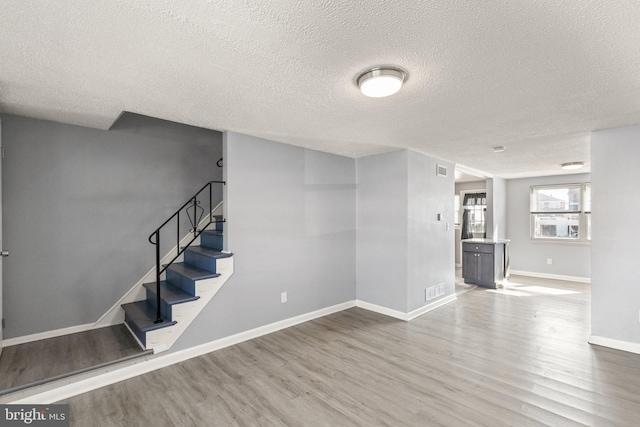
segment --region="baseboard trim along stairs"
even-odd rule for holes
[[[198,314],[230,278],[234,270],[233,253],[223,251],[224,235],[224,220],[221,215],[223,205],[221,201],[211,212],[216,221],[208,224],[209,214],[198,225],[199,231],[208,226],[184,252],[167,270],[165,278],[161,283],[162,315],[165,321],[159,326],[153,323],[155,319],[155,282],[151,282],[155,277],[155,267],[150,270],[118,301],[97,321],[93,323],[37,333],[3,340],[5,347],[121,324],[125,324],[144,351],[151,349],[156,353],[168,350],[192,322]],[[167,263],[175,257],[181,247],[187,246],[193,235],[188,234],[161,259],[162,263]]]
[[[178,363],[268,334],[302,323],[355,307],[355,301],[349,301],[259,327],[214,341],[179,351],[161,354],[149,354],[116,367],[106,368],[101,371],[93,371],[72,379],[63,380],[57,384],[52,383],[0,397],[0,404],[50,404],[144,374]]]
[[[95,371],[73,381],[57,385],[53,384],[46,385],[41,388],[29,389],[11,396],[0,397],[0,403],[25,404],[50,404],[122,381],[225,348],[293,326],[351,308],[358,307],[380,313],[377,309],[379,306],[358,300],[352,300],[262,326],[243,332],[183,350],[161,354],[150,354],[132,361],[127,365],[112,369],[107,369],[102,372]],[[446,304],[455,300],[454,294],[409,313],[404,313],[401,320],[406,321]]]
[[[160,281],[161,311],[162,322],[156,322],[157,282],[142,283],[146,299],[121,304],[124,311],[124,324],[132,333],[142,348],[146,350],[152,349],[156,353],[168,350],[223,285],[233,272],[233,261],[232,254],[223,252],[223,217],[216,216],[211,229],[203,230],[199,236],[199,244],[187,247],[182,255],[182,262],[173,263],[166,268],[164,280]]]

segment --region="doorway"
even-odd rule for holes
[[[487,175],[479,171],[467,168],[461,165],[456,165],[455,172],[455,185],[453,197],[455,221],[455,230],[454,237],[456,290],[456,294],[460,295],[474,287],[464,284],[462,276],[462,225],[465,208],[464,203],[466,194],[480,194],[486,192],[486,181]],[[471,223],[471,227],[475,237],[484,237],[483,227],[485,226],[484,213],[484,209],[482,205],[482,201],[476,204],[474,200],[473,206],[467,206],[467,214]]]

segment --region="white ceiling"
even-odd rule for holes
[[[0,111],[103,129],[107,129],[123,110],[217,130],[231,130],[305,147],[355,157],[408,148],[506,178],[561,173],[559,163],[585,160],[589,171],[589,131],[640,123],[640,0],[433,1],[383,0],[322,1],[280,0],[242,2],[235,0],[67,0],[45,1],[3,0],[0,15]],[[381,99],[364,98],[353,83],[357,73],[382,63],[406,68],[410,78],[398,95]],[[492,153],[491,146],[506,145],[504,153]]]

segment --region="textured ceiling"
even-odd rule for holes
[[[589,131],[640,123],[640,4],[639,0],[435,1],[382,0],[322,1],[282,0],[190,0],[67,0],[45,1],[3,0],[0,12],[0,111],[103,129],[107,129],[123,110],[217,130],[231,130],[305,147],[355,157],[408,148],[506,178],[560,173],[558,164],[571,161],[589,161]],[[355,76],[370,66],[394,64],[408,70],[408,81],[399,93],[389,98],[373,99],[362,96],[354,84]],[[506,152],[493,154],[491,146],[506,145]]]

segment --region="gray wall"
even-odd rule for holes
[[[14,337],[94,322],[102,315],[154,265],[154,250],[147,240],[148,235],[208,180],[221,179],[221,171],[215,164],[222,154],[222,135],[218,132],[173,123],[132,114],[124,114],[109,132],[9,115],[2,116],[3,143],[6,154],[2,171],[4,244],[12,255],[4,261],[4,314],[7,322],[5,338]]]
[[[454,189],[454,165],[423,154],[408,151],[408,221],[407,225],[408,245],[407,259],[408,271],[408,312],[412,311],[434,301],[425,301],[425,289],[440,284],[445,284],[446,296],[455,293],[454,245],[454,212],[452,200],[452,193]],[[445,177],[436,175],[436,164],[447,167],[449,174]],[[438,214],[442,215],[438,222]]]
[[[452,195],[454,188],[453,165],[416,152],[404,150],[360,158],[357,161],[358,179],[357,284],[357,299],[405,313],[415,310],[435,300],[425,301],[425,288],[444,283],[446,288],[445,296],[454,292],[454,225]],[[450,172],[447,177],[436,176],[436,164],[445,165]],[[437,213],[442,214],[442,221],[437,220]]]
[[[506,221],[506,180],[498,177],[486,179],[487,201],[486,224],[487,238],[494,239],[503,239],[507,238]]]
[[[591,277],[591,246],[586,243],[569,243],[535,242],[530,239],[530,186],[591,182],[591,174],[573,174],[533,178],[513,179],[507,181],[507,238],[511,239],[510,250],[511,269],[530,272],[571,276],[585,278]],[[552,265],[547,264],[547,258],[552,258]]]
[[[364,157],[357,159],[357,175],[358,189],[357,193],[358,213],[357,248],[357,299],[399,311],[407,313],[408,283],[407,255],[408,247],[408,150],[394,152]]]
[[[637,272],[638,254],[632,246],[637,246],[633,232],[636,227],[640,205],[638,183],[640,183],[640,169],[637,164],[640,159],[640,126],[627,127],[596,132],[591,133],[592,189],[592,306],[592,335],[636,343],[640,342],[640,324],[637,319],[640,308],[640,289]]]
[[[225,236],[227,249],[234,253],[235,273],[175,344],[171,351],[183,349],[271,323],[355,299],[355,250],[356,187],[354,159],[313,151],[227,131],[225,135],[225,172],[226,176],[225,215],[227,220]],[[288,292],[288,303],[280,303],[281,292]]]
[[[486,189],[486,180],[481,180],[479,181],[467,182],[455,183],[455,193],[453,194],[458,194],[462,191],[478,190],[482,190]]]
[[[2,279],[3,269],[3,260],[0,256],[0,319],[3,319],[3,283]],[[2,158],[0,158],[0,218],[2,214],[2,206],[1,202],[2,198],[2,186],[1,179],[2,163]],[[0,325],[0,355],[2,352],[3,329]],[[0,224],[0,250],[4,249],[3,248],[2,224]],[[0,147],[2,147],[2,118],[0,115]]]

